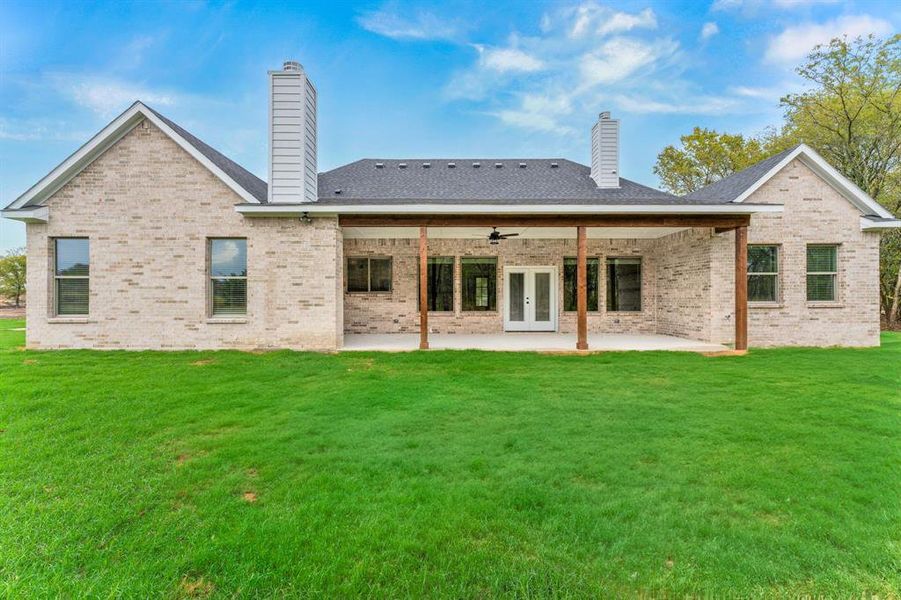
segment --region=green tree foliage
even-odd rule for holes
[[[682,148],[667,146],[659,155],[654,169],[666,189],[677,194],[687,193],[748,166],[764,157],[801,142],[808,144],[857,185],[897,216],[901,216],[901,34],[886,38],[836,38],[826,45],[816,47],[796,71],[810,86],[805,92],[785,95],[781,100],[786,115],[783,123],[759,136],[749,138],[697,128],[690,134],[681,138]],[[881,303],[884,315],[892,324],[901,320],[901,231],[892,230],[883,235],[880,274]]]
[[[764,143],[754,138],[747,138],[740,134],[721,133],[705,128],[695,127],[691,134],[680,136],[680,147],[666,146],[658,156],[653,172],[660,178],[665,188],[675,194],[683,195],[699,189],[736,171],[744,169],[765,157]]]
[[[0,295],[8,298],[14,300],[16,307],[20,306],[21,297],[25,294],[26,257],[23,249],[10,250],[4,257],[0,258]]]

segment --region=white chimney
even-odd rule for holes
[[[610,111],[600,112],[598,120],[593,127],[591,137],[592,151],[590,176],[599,188],[619,188],[619,120],[610,119]]]
[[[282,71],[269,71],[270,108],[269,113],[269,139],[270,143],[268,199],[270,203],[290,203],[313,202],[317,200],[317,106],[316,91],[312,83],[307,77],[300,63],[293,61],[285,61]]]

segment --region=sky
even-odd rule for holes
[[[289,59],[300,61],[318,89],[319,168],[321,172],[360,158],[551,157],[590,161],[590,129],[600,111],[608,110],[621,120],[621,172],[624,177],[658,187],[652,169],[657,153],[696,126],[753,135],[781,121],[780,96],[805,89],[794,70],[812,47],[838,35],[893,35],[901,23],[901,2],[797,0],[709,0],[653,2],[539,2],[498,0],[491,2],[222,2],[4,2],[0,2],[0,206],[8,205],[138,98],[265,179],[267,164],[267,73]],[[0,219],[0,252],[24,245],[24,225]]]

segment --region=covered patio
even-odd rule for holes
[[[597,307],[589,310],[588,287],[589,245],[595,244],[595,265],[599,239],[644,237],[648,242],[681,232],[706,231],[711,235],[734,231],[735,268],[734,283],[734,341],[731,350],[741,353],[747,349],[747,229],[751,216],[726,210],[716,214],[707,207],[698,214],[516,214],[505,213],[463,214],[339,214],[339,222],[345,237],[345,254],[350,257],[352,252],[390,255],[408,247],[404,273],[398,282],[406,288],[397,313],[381,310],[382,327],[387,312],[390,321],[387,330],[373,325],[374,307],[383,299],[371,294],[358,297],[346,294],[344,350],[476,349],[509,351],[526,350],[549,351],[677,350],[720,353],[731,349],[690,332],[629,327],[631,314],[615,313],[616,330],[597,330]],[[530,268],[513,262],[498,266],[498,294],[505,297],[499,314],[491,319],[501,331],[480,331],[465,324],[478,322],[478,315],[462,312],[456,299],[453,314],[429,312],[429,261],[447,247],[450,238],[480,238],[487,228],[500,228],[504,231],[528,231],[519,243],[529,238],[555,238],[571,247],[575,270],[570,296],[574,301],[570,313],[558,315],[570,325],[564,329],[556,317],[560,307],[551,302],[549,326],[531,331],[512,330],[511,297],[524,296],[525,309],[535,314],[538,279],[518,290],[506,273],[538,271],[548,270],[546,280],[560,277],[558,270],[537,267],[558,262],[535,262]],[[670,270],[669,278],[680,278],[678,259],[653,266],[660,271]],[[672,303],[671,314],[687,314],[690,309],[678,306],[678,302]],[[459,266],[454,266],[455,290],[459,290]],[[553,282],[550,286],[552,296],[558,293]],[[482,249],[462,251],[483,254]],[[589,329],[590,318],[596,325]]]
[[[430,334],[429,349],[439,350],[531,351],[546,352],[571,352],[576,348],[577,334],[555,333],[537,333],[506,332],[502,335],[492,334]],[[591,333],[586,337],[590,351],[677,351],[711,353],[728,352],[729,348],[723,345],[672,336],[656,334],[609,334]],[[380,351],[399,352],[419,349],[420,339],[419,334],[345,334],[343,351]]]

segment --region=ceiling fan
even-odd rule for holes
[[[499,244],[499,241],[512,237],[518,236],[520,234],[516,233],[502,234],[498,232],[496,227],[493,227],[491,232],[488,237],[489,242],[491,245],[495,245]]]

